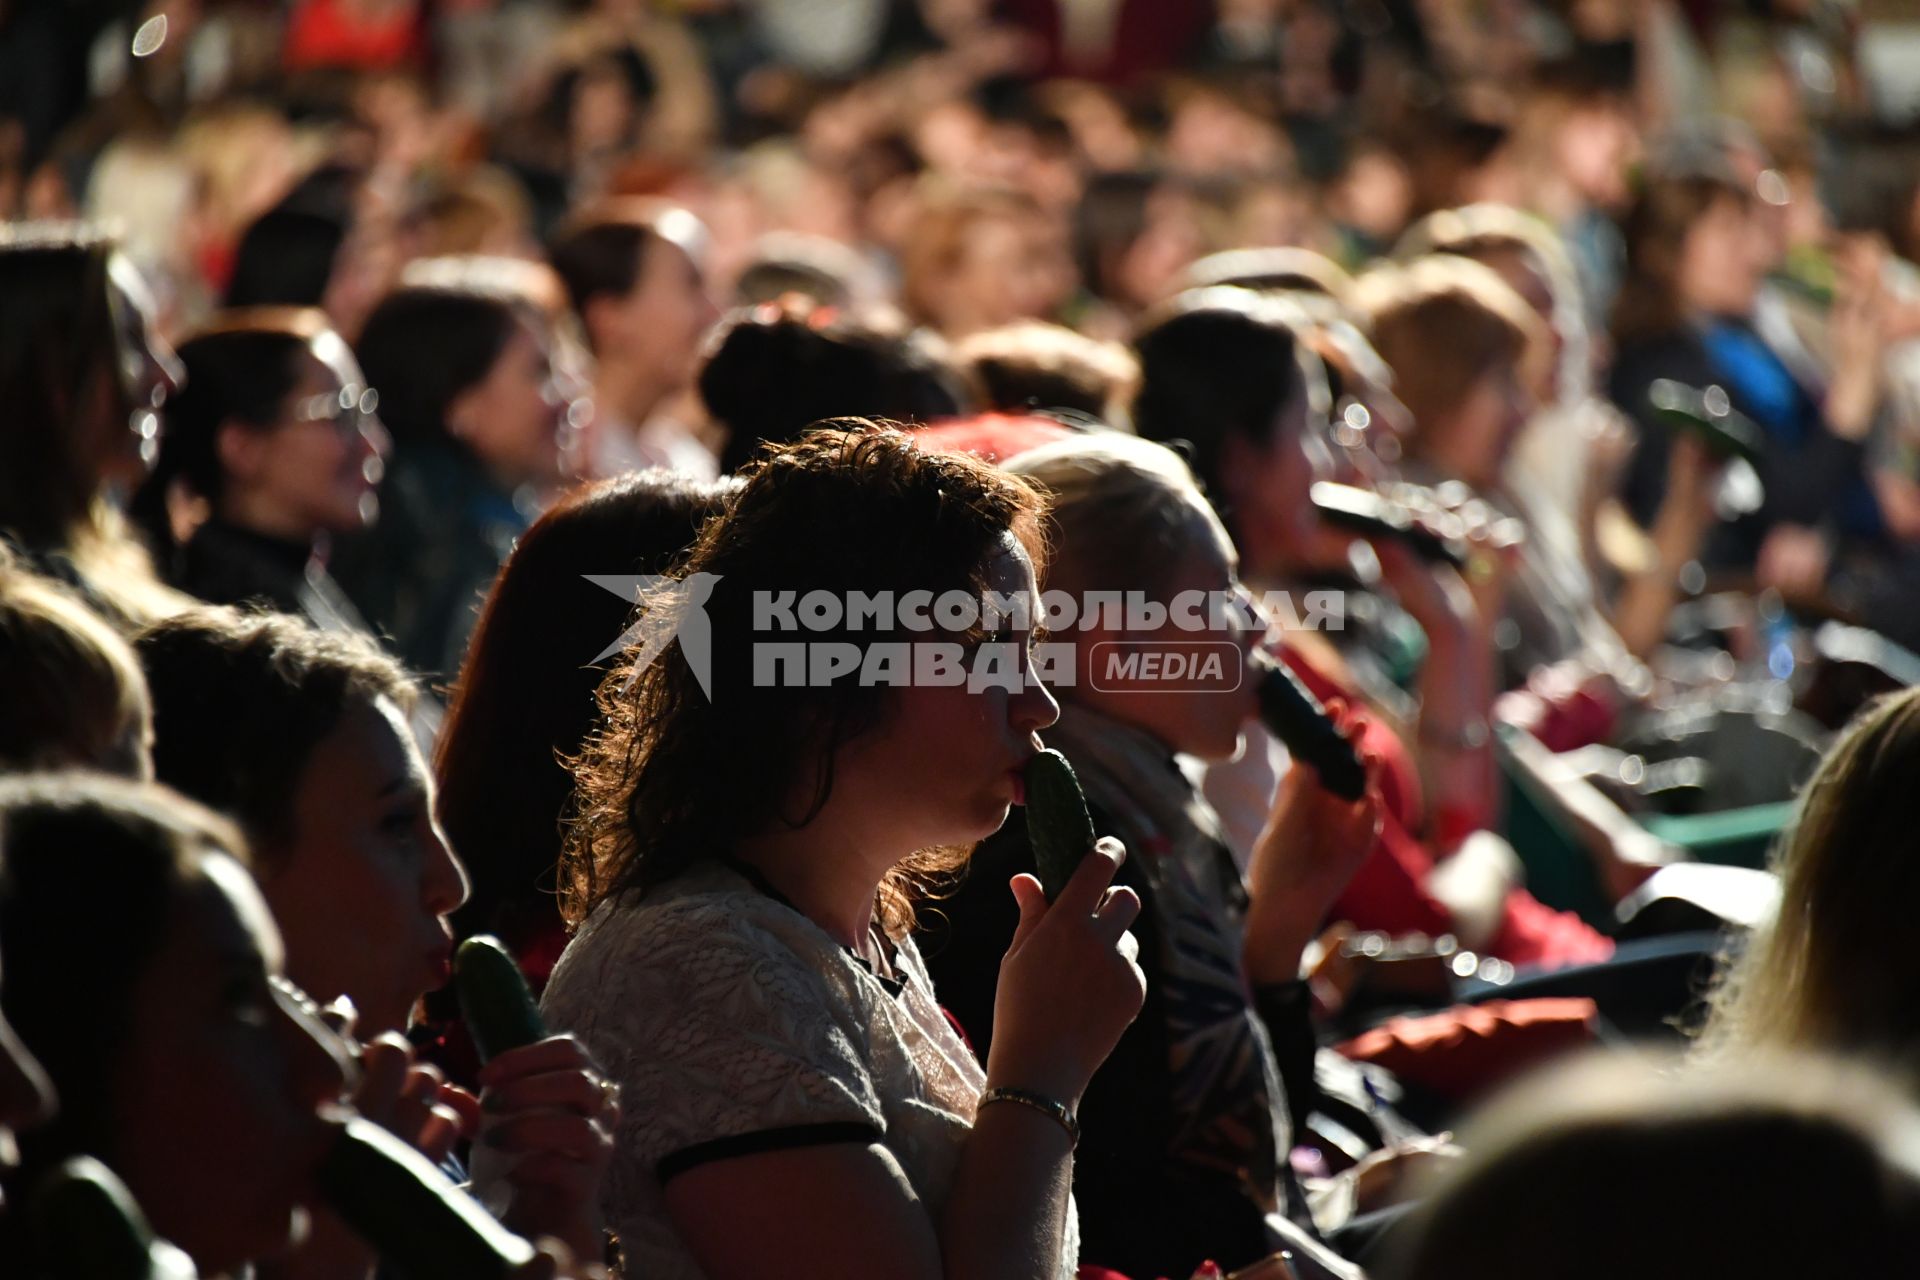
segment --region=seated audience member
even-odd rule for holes
[[[820,307],[843,310],[875,303],[878,293],[873,271],[856,250],[826,237],[789,232],[775,232],[762,237],[755,243],[752,256],[734,284],[733,306],[746,307],[779,302],[795,294]]]
[[[545,980],[565,941],[556,881],[564,816],[573,782],[564,762],[582,750],[597,718],[596,690],[633,618],[637,577],[667,573],[737,487],[737,482],[702,483],[674,473],[653,470],[599,482],[572,492],[529,529],[504,567],[484,607],[434,755],[440,821],[467,868],[473,891],[454,919],[458,933],[494,932],[512,948],[535,985]]]
[[[589,455],[589,474],[606,477],[637,469],[663,467],[708,480],[716,474],[712,453],[674,416],[685,411],[677,401],[692,384],[704,336],[718,315],[704,280],[707,232],[689,211],[663,202],[633,201],[589,209],[562,227],[548,246],[548,259],[560,276],[595,361],[593,396],[597,412]]]
[[[1565,965],[1611,955],[1612,943],[1575,917],[1547,909],[1519,884],[1517,859],[1498,837],[1498,775],[1487,724],[1493,697],[1493,655],[1463,576],[1448,565],[1424,562],[1399,541],[1370,539],[1382,583],[1423,632],[1425,654],[1404,734],[1376,719],[1365,736],[1388,773],[1381,841],[1336,905],[1334,915],[1363,928],[1456,935],[1466,946],[1520,964]],[[1244,290],[1217,289],[1182,295],[1136,341],[1144,375],[1134,419],[1143,437],[1187,441],[1193,467],[1241,555],[1244,576],[1258,590],[1286,589],[1295,600],[1327,570],[1344,571],[1353,538],[1320,523],[1307,494],[1327,462],[1325,381],[1317,361],[1296,338],[1297,310]],[[1349,621],[1339,633],[1288,630],[1284,658],[1317,695],[1399,711],[1391,678],[1393,615],[1367,604],[1369,593],[1341,578]],[[1249,840],[1259,824],[1241,822]]]
[[[0,782],[0,849],[8,875],[0,894],[0,950],[6,1017],[48,1073],[60,1103],[54,1122],[22,1138],[22,1166],[13,1185],[28,1186],[65,1158],[82,1153],[103,1160],[126,1185],[159,1235],[188,1252],[203,1275],[220,1276],[289,1251],[331,1132],[319,1109],[339,1101],[351,1070],[345,1046],[281,979],[279,937],[243,865],[246,845],[229,823],[163,789],[102,778],[51,774]],[[91,901],[96,933],[87,947],[75,948],[68,912],[80,900]]]
[[[1273,797],[1267,826],[1244,878],[1219,834],[1217,818],[1175,761],[1176,752],[1207,761],[1231,758],[1257,710],[1253,666],[1267,620],[1246,605],[1233,547],[1182,461],[1163,446],[1112,433],[1077,436],[1019,454],[1003,465],[1047,494],[1049,559],[1042,586],[1084,603],[1094,591],[1173,606],[1184,596],[1231,600],[1237,617],[1217,616],[1197,635],[1168,622],[1153,632],[1081,624],[1052,636],[1071,661],[1073,679],[1056,683],[1062,713],[1043,736],[1073,761],[1100,835],[1117,837],[1133,852],[1120,877],[1146,904],[1137,926],[1148,1004],[1089,1089],[1080,1109],[1087,1136],[1075,1170],[1085,1258],[1132,1275],[1188,1275],[1206,1258],[1236,1269],[1274,1251],[1266,1216],[1279,1211],[1312,1228],[1289,1158],[1315,1091],[1310,997],[1299,977],[1302,953],[1374,841],[1379,794],[1348,804],[1317,787],[1308,769],[1292,769]],[[994,963],[1020,927],[1019,910],[1001,888],[1010,876],[1036,870],[1027,824],[1013,821],[974,852],[963,889],[943,899],[926,945],[930,968],[945,1002],[983,1053],[993,1048]],[[1165,682],[1103,675],[1104,655],[1129,649],[1217,653],[1230,644],[1237,652],[1214,687],[1174,692]],[[1343,715],[1342,728],[1357,739],[1366,721]]]
[[[1628,269],[1614,315],[1613,336],[1619,350],[1608,388],[1613,398],[1642,428],[1623,483],[1626,508],[1641,526],[1658,536],[1657,516],[1670,489],[1684,479],[1687,462],[1674,448],[1680,437],[1658,417],[1648,397],[1654,381],[1667,378],[1697,387],[1717,386],[1761,432],[1757,504],[1708,526],[1697,556],[1708,571],[1747,577],[1799,600],[1844,599],[1873,626],[1911,645],[1919,638],[1909,606],[1911,576],[1867,571],[1867,565],[1890,571],[1894,558],[1868,458],[1884,395],[1882,368],[1888,333],[1888,302],[1876,271],[1842,277],[1829,326],[1831,365],[1819,387],[1762,332],[1756,306],[1775,253],[1754,188],[1730,169],[1653,175],[1624,221]]]
[[[851,414],[920,424],[959,413],[965,404],[965,389],[937,344],[792,301],[732,312],[715,331],[698,378],[699,391],[711,418],[727,432],[719,464],[728,475],[745,465],[764,443],[791,443],[816,421]]]
[[[1900,947],[1889,947],[1886,939],[1902,936],[1901,898],[1911,878],[1909,788],[1920,753],[1920,689],[1911,688],[1870,703],[1835,741],[1801,795],[1794,828],[1775,849],[1771,865],[1782,885],[1778,916],[1733,954],[1710,1001],[1697,1052],[1709,1060],[1736,1060],[1755,1051],[1807,1050],[1878,1062],[1913,1091],[1920,1091],[1920,1017],[1915,1014],[1920,978]]]
[[[681,577],[705,591],[701,626],[607,679],[608,723],[576,767],[583,811],[568,843],[568,916],[581,924],[547,987],[542,1008],[553,1025],[577,1031],[645,1106],[624,1118],[605,1201],[633,1274],[726,1280],[784,1272],[1065,1280],[1075,1274],[1079,1239],[1070,1190],[1078,1106],[1090,1078],[1141,1005],[1141,981],[1128,928],[1140,905],[1132,890],[1109,887],[1123,851],[1101,841],[1051,906],[1032,876],[1012,880],[1023,922],[1001,966],[992,1050],[983,1068],[943,1013],[912,938],[916,885],[964,860],[964,847],[1001,825],[1056,705],[1043,687],[755,679],[754,598],[762,590],[1033,594],[1040,500],[1031,488],[971,458],[919,449],[906,434],[858,421],[831,425],[762,452],[728,509],[704,527]],[[988,639],[1024,652],[1030,632],[928,634],[889,614],[873,625],[835,627],[807,638],[883,656],[916,639],[962,662]]]
[[[533,520],[540,492],[558,478],[562,461],[558,440],[565,406],[553,379],[551,331],[535,307],[479,281],[472,286],[406,286],[389,295],[374,312],[356,348],[369,384],[381,389],[380,416],[392,434],[394,451],[379,493],[380,519],[371,530],[342,544],[334,566],[341,584],[373,625],[388,636],[408,666],[434,679],[457,671],[479,602],[517,538]]]
[[[1138,365],[1124,344],[1094,340],[1064,327],[1033,320],[978,332],[954,345],[954,360],[959,373],[978,389],[980,408],[1010,413],[1063,410],[1124,427],[1126,411],[1138,383]]]
[[[0,405],[0,537],[34,568],[75,585],[119,626],[179,608],[182,600],[161,586],[144,551],[128,534],[117,506],[145,476],[158,436],[157,410],[181,382],[180,365],[154,327],[152,304],[143,282],[112,242],[86,229],[59,224],[0,226]]]
[[[136,642],[154,694],[157,776],[166,784],[237,819],[249,838],[254,874],[284,936],[289,976],[324,1002],[345,995],[355,1011],[354,1030],[368,1041],[407,1031],[421,997],[447,983],[451,951],[448,918],[467,896],[465,872],[438,827],[430,776],[406,723],[415,688],[404,672],[363,637],[323,634],[288,616],[209,609],[181,615],[141,633]],[[480,1151],[495,1145],[522,1157],[510,1170],[513,1198],[503,1215],[509,1226],[559,1236],[584,1256],[600,1252],[595,1190],[609,1150],[601,1125],[615,1113],[592,1062],[575,1041],[557,1037],[499,1055],[481,1073]],[[446,1140],[444,1115],[421,1118],[421,1146]],[[216,702],[231,709],[222,717],[205,714]]]
[[[215,604],[257,603],[304,617],[323,630],[366,630],[365,622],[325,569],[332,537],[362,532],[378,518],[377,490],[390,444],[375,411],[378,401],[348,347],[317,310],[265,309],[224,314],[179,347],[188,383],[167,405],[160,460],[133,505],[172,585]],[[177,536],[184,519],[204,515],[182,541]]]
[[[1767,1056],[1676,1079],[1632,1060],[1596,1059],[1540,1077],[1469,1126],[1462,1136],[1469,1157],[1432,1185],[1393,1262],[1374,1271],[1383,1280],[1468,1280],[1543,1274],[1573,1280],[1689,1280],[1706,1275],[1772,1280],[1889,1273],[1920,1249],[1920,1114],[1889,1085],[1854,1065]]]
[[[1061,237],[1051,233],[1051,219],[1031,196],[1005,188],[940,192],[927,197],[907,233],[903,251],[901,302],[910,319],[955,342],[979,331],[1023,320],[1046,318],[1064,301],[1062,283],[1072,283]]]
[[[151,778],[152,717],[144,676],[128,643],[74,594],[60,584],[0,559],[0,772],[86,767],[139,779]]]

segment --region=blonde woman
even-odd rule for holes
[[[1773,856],[1782,891],[1780,911],[1772,926],[1755,934],[1727,969],[1712,998],[1696,1052],[1702,1058],[1739,1057],[1757,1049],[1809,1049],[1880,1059],[1920,1086],[1920,965],[1904,942],[1911,928],[1912,904],[1920,893],[1920,861],[1913,856],[1912,782],[1920,768],[1920,686],[1886,696],[1866,708],[1833,744],[1803,793],[1797,823]]]

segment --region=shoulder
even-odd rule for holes
[[[847,972],[852,962],[809,920],[720,869],[699,868],[642,895],[630,894],[605,902],[593,913],[559,959],[543,1000],[558,1023],[584,1032],[595,1025],[649,1023],[686,1014],[742,1025],[816,1017],[831,1007],[856,1005],[860,991]]]

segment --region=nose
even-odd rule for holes
[[[1060,706],[1052,693],[1029,667],[1020,690],[1009,700],[1009,722],[1023,736],[1051,727],[1059,719]]]
[[[436,818],[430,822],[430,831],[422,876],[422,902],[436,917],[449,915],[465,903],[470,895],[470,881],[462,862],[451,848]]]

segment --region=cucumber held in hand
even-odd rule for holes
[[[538,1006],[519,968],[504,946],[492,936],[480,935],[468,939],[457,949],[454,966],[455,985],[461,1009],[483,1064],[498,1055],[544,1039],[547,1034]]]
[[[1092,850],[1096,836],[1083,793],[1071,765],[1059,751],[1046,748],[1030,759],[1024,768],[1025,814],[1039,879],[1050,902],[1057,898],[1081,861]]]
[[[343,1121],[318,1171],[317,1184],[326,1203],[377,1255],[410,1280],[506,1280],[535,1257],[528,1241],[506,1229],[419,1152],[373,1122],[354,1116]]]
[[[1313,767],[1324,790],[1347,801],[1357,800],[1365,793],[1366,771],[1352,744],[1344,738],[1317,699],[1282,662],[1275,660],[1259,678],[1258,693],[1261,720],[1293,756]]]
[[[32,1199],[30,1214],[35,1244],[47,1280],[194,1280],[196,1272],[188,1256],[172,1245],[155,1239],[143,1215],[124,1186],[106,1166],[87,1156],[68,1160],[41,1182]]]
[[[1720,458],[1738,457],[1753,465],[1758,465],[1763,447],[1761,430],[1748,417],[1733,408],[1727,392],[1718,385],[1696,387],[1670,379],[1658,379],[1649,386],[1648,399],[1660,420],[1674,428],[1692,433],[1703,441],[1711,453]]]

